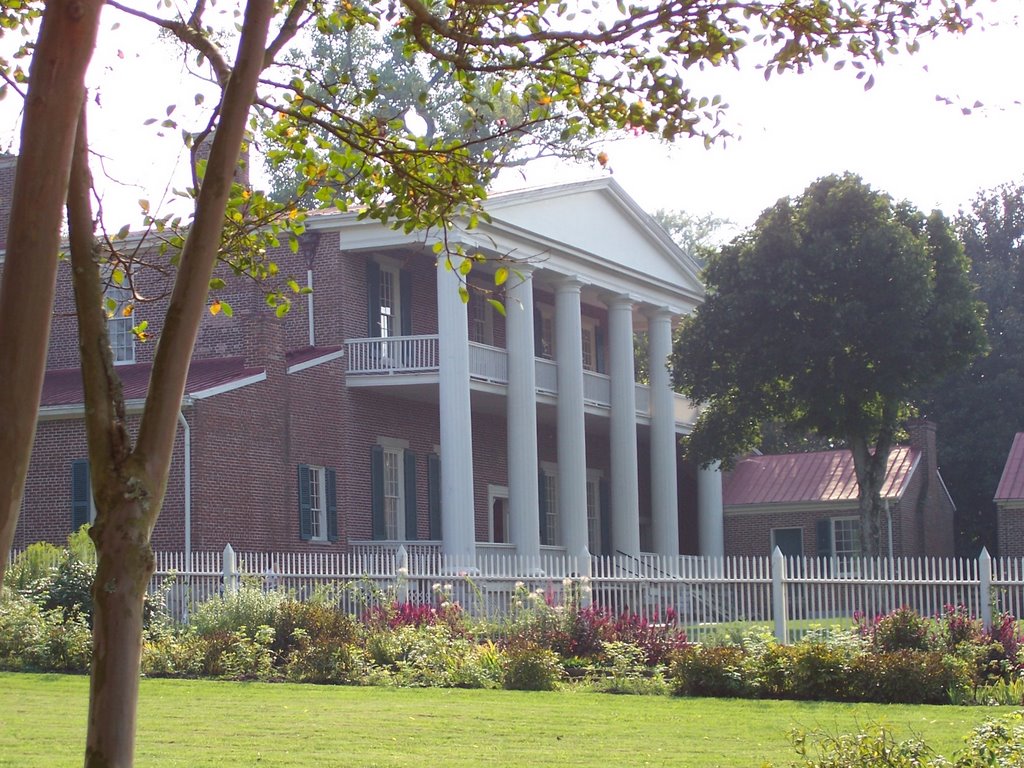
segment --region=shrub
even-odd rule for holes
[[[792,647],[792,662],[790,678],[790,690],[794,698],[812,700],[843,700],[848,692],[847,685],[851,662],[858,653],[845,646],[814,640],[804,642]]]
[[[61,549],[48,542],[37,542],[32,544],[13,561],[5,576],[5,585],[14,591],[23,594],[30,591],[32,587],[36,582],[49,576],[58,564],[61,558]]]
[[[1001,718],[988,721],[977,727],[967,739],[967,746],[957,757],[954,764],[955,768],[1024,767],[1024,713],[1018,711]]]
[[[37,604],[28,599],[12,593],[7,593],[0,605],[0,668],[15,671],[33,667],[37,658],[46,634],[46,618]]]
[[[751,689],[744,677],[743,669],[745,655],[741,647],[733,646],[714,646],[710,647],[690,646],[674,655],[670,675],[673,691],[677,695],[724,697],[741,697],[750,695]]]
[[[74,614],[84,617],[88,624],[92,624],[92,587],[95,575],[95,565],[78,559],[65,552],[54,569],[48,575],[32,584],[28,594],[45,610],[60,610],[66,618]]]
[[[142,674],[152,677],[196,677],[203,673],[207,645],[189,627],[181,631],[167,630],[151,632],[143,644],[141,667]]]
[[[349,643],[332,644],[311,642],[309,636],[301,629],[296,629],[291,644],[292,649],[284,669],[285,675],[291,680],[305,683],[358,684],[364,682],[369,664],[364,653],[359,647]]]
[[[882,652],[891,652],[905,650],[929,650],[929,622],[912,609],[904,606],[882,617],[874,624],[873,645]]]
[[[939,635],[947,650],[952,653],[960,646],[978,643],[981,639],[981,622],[971,616],[966,607],[961,604],[944,606],[943,613],[936,618],[939,624]]]
[[[47,620],[44,625],[44,633],[41,646],[38,647],[34,666],[50,671],[84,673],[89,671],[92,657],[92,639],[91,630],[85,618],[75,613],[65,616],[55,610],[44,614]]]
[[[273,650],[283,658],[293,650],[300,639],[304,639],[307,645],[320,645],[338,647],[354,643],[359,636],[359,626],[356,620],[348,614],[341,611],[334,605],[323,600],[305,602],[289,598],[284,600],[277,606]]]
[[[599,671],[605,673],[596,678],[592,685],[593,689],[600,692],[619,694],[663,694],[669,689],[660,669],[651,670],[648,666],[645,650],[635,645],[618,640],[604,644],[603,663]]]
[[[232,632],[241,627],[247,627],[253,637],[258,627],[275,627],[277,619],[277,610],[286,597],[284,593],[275,590],[264,591],[259,583],[247,580],[236,590],[220,596],[213,597],[198,606],[191,617],[191,624],[199,635],[211,635],[223,632]]]
[[[223,668],[223,675],[238,680],[259,680],[266,681],[274,678],[274,665],[275,657],[271,647],[274,640],[274,628],[264,625],[250,632],[244,625],[234,633],[230,643],[223,653],[220,662]]]
[[[793,667],[794,647],[779,644],[770,633],[758,633],[744,637],[745,658],[743,664],[743,675],[754,694],[766,698],[786,698],[792,696],[791,676]]]
[[[550,650],[529,642],[522,642],[505,649],[505,660],[503,672],[503,688],[510,690],[549,691],[556,689],[561,673],[557,655]]]
[[[1006,659],[1015,670],[1020,665],[1019,650],[1023,639],[1017,631],[1017,620],[1011,613],[1003,612],[993,622],[991,630],[983,634],[983,639],[992,644],[999,644],[1003,649]]]
[[[799,764],[805,768],[938,768],[949,765],[921,740],[914,739],[903,741],[897,741],[890,730],[883,725],[876,725],[858,733],[834,735],[818,734],[814,749],[809,749],[805,732],[797,732],[792,735],[795,748],[803,761]]]
[[[856,700],[884,703],[923,704],[940,704],[949,703],[951,693],[968,689],[971,684],[971,672],[964,662],[954,657],[933,651],[900,650],[896,652],[863,654],[855,658],[852,663],[847,689]]]

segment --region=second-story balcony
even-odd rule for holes
[[[347,340],[345,357],[348,387],[392,387],[437,384],[440,365],[438,334],[423,335],[352,339]],[[508,383],[508,357],[505,349],[469,341],[469,365],[472,388],[503,392]],[[589,411],[600,413],[610,408],[611,382],[608,375],[592,371],[584,371],[584,403]],[[535,358],[537,395],[539,400],[557,401],[557,362],[543,358]],[[674,399],[676,427],[691,427],[695,421],[696,411],[687,399],[677,394]],[[643,419],[650,419],[650,390],[647,385],[636,383],[637,416]]]

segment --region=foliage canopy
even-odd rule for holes
[[[925,385],[964,366],[985,349],[982,305],[974,297],[963,249],[940,212],[925,217],[906,202],[896,202],[849,174],[818,179],[797,199],[782,199],[762,214],[752,229],[713,255],[706,269],[707,301],[682,324],[674,352],[674,383],[703,409],[687,450],[700,461],[729,460],[760,443],[762,423],[781,418],[796,428],[846,442],[853,453],[861,492],[862,514],[868,552],[877,551],[880,486],[896,430]]]

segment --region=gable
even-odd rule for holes
[[[1019,432],[1015,436],[994,497],[994,501],[1002,503],[1024,500],[1024,432]]]
[[[579,254],[617,271],[643,276],[653,282],[670,285],[687,295],[703,296],[703,288],[698,275],[698,267],[671,239],[663,229],[647,214],[609,177],[594,180],[538,189],[499,193],[490,197],[484,206],[493,218],[489,225],[481,224],[481,229],[496,229],[528,233],[539,241],[555,245],[549,255],[554,259]]]

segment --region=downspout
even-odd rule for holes
[[[190,426],[185,417],[183,411],[179,409],[178,420],[183,427],[184,447],[184,551],[186,578],[190,578],[192,546],[191,537],[191,435]]]
[[[307,270],[307,287],[309,291],[307,294],[308,333],[308,342],[310,347],[315,347],[315,332],[313,306],[313,271],[311,268]]]

